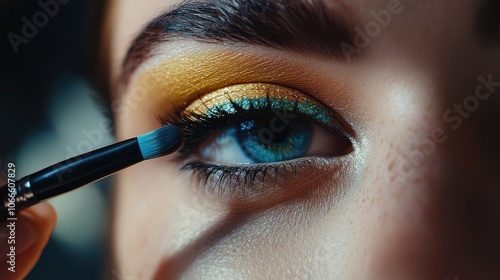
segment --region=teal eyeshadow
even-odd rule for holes
[[[262,97],[258,98],[244,98],[234,101],[229,101],[225,103],[217,105],[209,109],[207,113],[208,117],[216,117],[218,112],[223,111],[227,113],[232,114],[236,112],[234,105],[238,106],[245,110],[248,110],[252,108],[259,110],[263,110],[269,108],[277,110],[284,110],[287,112],[296,112],[305,115],[318,122],[328,125],[334,122],[334,120],[330,113],[326,110],[317,106],[313,103],[309,101],[291,101],[281,98],[275,98]]]

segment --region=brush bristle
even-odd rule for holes
[[[166,155],[174,152],[180,148],[183,143],[183,138],[181,130],[177,127],[173,125],[168,125],[137,137],[138,143],[142,153],[144,160],[150,159]]]

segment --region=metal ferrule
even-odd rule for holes
[[[21,209],[28,207],[37,203],[38,201],[34,195],[32,190],[31,188],[31,184],[29,178],[26,178],[22,179],[18,182],[16,192],[17,190],[16,199],[17,206]]]
[[[16,193],[15,198],[15,208],[16,212],[37,203],[38,201],[34,195],[32,190],[29,178],[24,178],[16,183],[15,189]],[[9,197],[4,197],[3,202],[5,208],[10,208],[8,207],[13,205],[9,201]]]

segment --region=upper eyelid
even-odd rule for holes
[[[158,119],[164,125],[171,124],[175,124],[184,129],[187,140],[181,154],[187,154],[194,147],[205,138],[219,131],[232,122],[242,121],[254,114],[261,112],[268,114],[272,109],[273,102],[269,99],[271,95],[268,91],[266,95],[267,100],[266,104],[268,108],[254,108],[255,102],[252,103],[252,99],[247,100],[247,108],[240,107],[235,101],[230,98],[224,100],[229,101],[236,110],[233,112],[226,111],[216,106],[221,104],[209,100],[210,105],[203,102],[203,96],[199,96],[198,100],[194,101],[200,103],[194,107],[201,111],[206,110],[205,114],[201,112],[190,112],[186,113],[186,109],[182,111],[178,110],[172,115],[159,116]],[[263,88],[285,91],[286,88],[289,94],[294,95],[293,97],[285,94],[276,94],[271,96],[281,96],[283,104],[285,99],[291,107],[288,108],[300,117],[304,119],[308,119],[315,122],[332,133],[340,135],[347,138],[352,142],[352,138],[331,110],[327,107],[311,97],[306,97],[307,94],[285,86],[272,84],[252,83],[253,84],[235,85],[220,89],[215,92],[233,87],[240,88],[239,86],[261,89],[261,85]],[[310,107],[302,110],[297,110],[297,106],[301,106],[306,102],[310,102]],[[208,123],[213,124],[214,117],[220,123],[207,128],[203,126]],[[317,116],[319,111],[323,111],[326,116],[323,120]],[[221,96],[216,94],[215,99]],[[211,112],[211,116],[207,112]],[[191,104],[186,107],[191,107]],[[198,136],[203,134],[203,137]]]
[[[227,86],[245,83],[267,83],[286,86],[303,92],[326,107],[350,118],[352,118],[350,106],[355,100],[350,92],[355,90],[341,69],[325,72],[323,67],[317,67],[325,60],[316,60],[312,61],[307,57],[300,57],[292,59],[281,51],[271,50],[264,53],[256,49],[248,49],[236,52],[230,49],[222,49],[218,48],[207,52],[171,56],[156,60],[142,69],[134,78],[132,86],[127,94],[146,89],[149,95],[161,97],[160,102],[152,103],[148,106],[156,115],[183,110],[186,106],[204,95]],[[323,83],[328,77],[328,84]]]
[[[281,99],[289,101],[292,104],[302,104],[309,107],[304,109],[312,114],[321,114],[317,117],[320,122],[328,123],[336,120],[335,115],[335,111],[304,92],[289,86],[270,83],[265,83],[256,82],[252,83],[245,83],[229,85],[204,94],[198,94],[198,98],[189,104],[184,106],[182,109],[178,108],[174,111],[174,116],[167,117],[178,117],[187,111],[197,111],[197,113],[205,113],[225,102],[231,103],[232,105],[236,104],[241,100],[243,102],[237,105],[244,106],[256,105],[255,100],[261,98],[266,98],[268,106],[272,103],[270,99]],[[239,99],[232,98],[231,94],[236,95]],[[260,95],[254,93],[258,91]],[[252,92],[255,95],[251,96]],[[176,118],[170,118],[174,120]]]

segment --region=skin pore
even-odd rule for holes
[[[227,196],[211,190],[191,171],[180,171],[185,159],[172,155],[142,163],[119,173],[113,195],[112,269],[139,279],[452,279],[494,279],[499,276],[498,265],[500,261],[498,187],[498,150],[496,146],[500,87],[463,121],[458,130],[443,114],[456,103],[461,104],[476,92],[480,76],[500,82],[500,49],[478,41],[475,27],[480,1],[400,1],[402,9],[361,51],[361,56],[349,62],[327,56],[242,43],[208,43],[185,39],[175,39],[155,47],[152,56],[141,63],[126,82],[120,82],[121,64],[133,39],[145,24],[181,1],[150,0],[146,1],[114,0],[109,12],[114,22],[109,29],[114,112],[118,140],[126,139],[160,127],[158,117],[171,114],[188,106],[199,98],[221,88],[248,83],[268,83],[299,90],[329,109],[349,133],[353,149],[348,154],[330,158],[318,158],[282,179],[281,175],[272,187],[257,187],[246,195]],[[352,17],[353,25],[363,29],[373,18],[373,11],[387,10],[392,1],[331,1],[339,3]],[[419,150],[422,159],[413,160]]]

